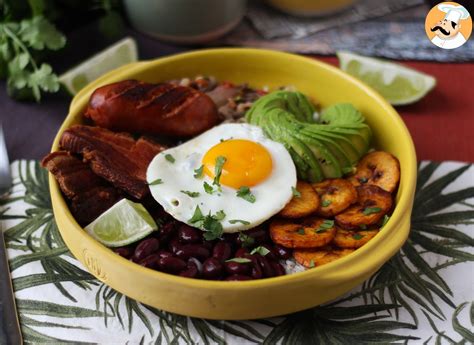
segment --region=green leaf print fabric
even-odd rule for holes
[[[15,161],[11,167],[15,185],[8,195],[0,199],[0,224],[5,236],[22,331],[26,343],[37,344],[49,343],[152,344],[374,344],[382,343],[427,344],[469,344],[474,342],[474,165],[454,162],[422,162],[419,167],[418,182],[409,239],[399,252],[368,280],[337,300],[318,307],[281,317],[249,321],[218,321],[190,318],[165,312],[139,303],[115,291],[94,278],[69,252],[58,231],[52,210],[46,171],[35,161]]]

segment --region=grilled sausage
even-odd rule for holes
[[[135,80],[127,80],[103,86],[95,90],[91,96],[85,113],[86,117],[92,119],[98,126],[113,130],[152,134],[182,137],[196,135],[214,126],[219,120],[217,108],[213,101],[205,94],[189,87],[173,85],[169,83],[152,84]]]

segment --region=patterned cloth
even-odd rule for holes
[[[36,161],[17,161],[12,164],[14,186],[9,196],[0,201],[0,225],[5,234],[22,331],[26,342],[35,344],[57,342],[117,344],[159,344],[163,343],[204,344],[214,343],[229,344],[275,343],[281,341],[288,344],[365,344],[396,342],[410,344],[462,344],[474,342],[474,265],[473,234],[474,226],[474,165],[451,162],[442,163],[424,162],[420,165],[410,238],[401,250],[371,278],[341,298],[328,304],[282,317],[250,321],[212,321],[175,315],[143,305],[120,294],[97,280],[70,254],[57,229],[52,211],[46,172]]]

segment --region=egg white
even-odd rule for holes
[[[296,186],[297,176],[295,167],[290,155],[283,145],[267,138],[260,127],[247,124],[223,124],[213,128],[194,138],[180,145],[164,151],[154,157],[147,170],[147,179],[148,183],[161,179],[163,183],[149,186],[152,196],[164,209],[168,213],[181,222],[194,226],[189,222],[198,205],[204,215],[213,214],[222,210],[227,215],[221,222],[225,233],[231,233],[252,228],[260,224],[281,210],[292,198],[292,187]],[[212,185],[213,180],[203,174],[203,178],[194,178],[194,170],[202,166],[202,159],[208,150],[223,140],[230,139],[245,139],[261,144],[271,156],[273,168],[268,178],[258,185],[251,187],[251,191],[257,200],[253,203],[236,196],[238,190],[222,185],[222,191],[209,194],[204,191],[203,185],[204,181]],[[200,192],[200,196],[192,198],[180,191]],[[250,223],[246,225],[239,223],[230,224],[229,220],[243,220]],[[164,157],[169,154],[174,157],[174,164]]]

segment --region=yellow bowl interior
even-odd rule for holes
[[[313,59],[280,52],[254,49],[227,48],[203,50],[127,65],[109,73],[90,84],[74,97],[67,117],[55,138],[52,151],[59,150],[59,138],[64,130],[73,124],[82,122],[82,113],[93,90],[102,85],[130,78],[153,82],[199,75],[212,75],[218,79],[241,83],[246,82],[255,87],[267,86],[271,89],[284,85],[292,85],[323,106],[339,102],[352,102],[365,116],[374,133],[374,146],[392,153],[399,159],[401,168],[401,179],[397,197],[397,205],[391,219],[375,238],[354,253],[332,263],[293,275],[243,282],[225,282],[183,278],[147,269],[122,258],[90,237],[76,222],[69,211],[54,177],[50,175],[51,194],[55,216],[60,231],[71,252],[99,279],[120,292],[142,302],[167,311],[185,315],[213,319],[250,319],[280,315],[315,306],[340,296],[366,279],[399,250],[408,236],[411,212],[416,182],[416,157],[411,137],[399,115],[381,96],[367,86],[336,68]]]

